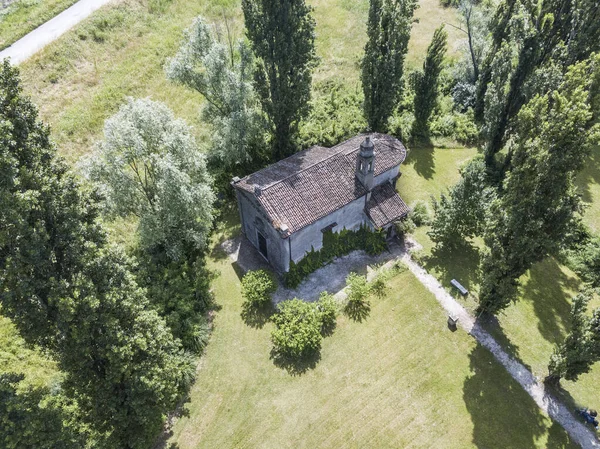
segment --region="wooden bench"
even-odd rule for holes
[[[464,296],[465,296],[468,294],[468,290],[463,286],[455,279],[452,279],[451,282],[452,285],[459,290],[460,293]]]

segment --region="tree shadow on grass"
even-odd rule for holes
[[[530,278],[521,290],[521,298],[531,302],[538,320],[538,328],[543,338],[552,343],[558,343],[565,335],[565,331],[570,325],[570,312],[571,306],[566,290],[577,291],[580,283],[576,277],[570,277],[562,271],[560,266],[554,258],[549,258],[533,266],[530,272]]]
[[[588,158],[584,167],[578,175],[576,179],[576,184],[584,202],[591,203],[593,199],[590,188],[591,185],[596,184],[600,184],[600,146],[596,145],[592,150],[590,157]]]
[[[190,397],[187,394],[177,405],[174,411],[170,413],[167,418],[167,421],[162,431],[152,447],[152,449],[179,449],[180,447],[177,443],[173,442],[169,443],[169,439],[174,435],[173,428],[174,423],[181,417],[190,417],[190,412],[186,405],[191,401]]]
[[[576,443],[571,439],[569,435],[559,423],[553,422],[551,426],[548,430],[548,438],[545,449],[562,449],[575,447]]]
[[[546,427],[544,417],[535,402],[493,357],[491,353],[479,344],[469,354],[471,373],[465,380],[463,387],[463,398],[473,424],[473,444],[479,448],[528,448],[535,447],[536,440],[546,432]]]
[[[453,278],[457,280],[468,290],[473,290],[480,282],[480,252],[478,248],[470,242],[466,241],[455,247],[443,247],[435,246],[432,250],[430,255],[424,257],[423,262],[424,268],[428,271],[432,271],[436,272],[438,278],[443,285],[450,287],[450,282]]]
[[[488,314],[484,314],[477,317],[476,323],[489,333],[495,339],[505,352],[509,354],[514,359],[531,371],[531,366],[527,364],[521,359],[519,347],[516,345],[507,337],[496,316]]]
[[[406,161],[407,164],[412,164],[417,174],[427,180],[431,180],[435,172],[435,159],[434,154],[435,150],[433,144],[427,140],[423,142],[419,142],[411,145],[411,150]]]
[[[277,311],[270,301],[268,303],[261,305],[257,306],[253,305],[247,305],[245,302],[242,308],[241,317],[245,324],[253,328],[260,329],[270,320],[272,315]]]
[[[348,302],[344,308],[344,313],[350,318],[355,321],[360,323],[368,317],[370,313],[371,309],[370,303],[366,301],[352,301]]]
[[[309,370],[316,367],[321,358],[320,350],[312,353],[301,358],[292,358],[279,353],[274,347],[270,354],[270,358],[277,367],[286,370],[291,376],[298,376],[303,374]]]

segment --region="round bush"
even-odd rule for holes
[[[304,357],[314,353],[321,349],[321,320],[320,315],[315,305],[296,298],[284,302],[279,305],[279,312],[272,317],[272,319],[276,327],[272,332],[271,337],[275,352],[282,356],[296,359]]]
[[[260,306],[270,302],[272,293],[276,290],[276,283],[274,278],[271,274],[264,270],[257,270],[255,271],[248,271],[241,281],[242,295],[245,299],[246,304],[254,306]]]
[[[322,332],[328,333],[335,329],[338,311],[338,304],[334,297],[330,294],[326,292],[322,292],[316,305],[318,311],[320,316],[321,324],[321,328]]]
[[[410,217],[413,223],[418,227],[429,224],[431,218],[427,204],[423,201],[417,201],[413,206],[410,213]]]

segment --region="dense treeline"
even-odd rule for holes
[[[488,31],[483,58],[475,71],[474,112],[479,125],[483,157],[470,162],[462,171],[462,180],[433,205],[436,213],[430,235],[439,246],[458,246],[466,238],[482,236],[485,244],[481,265],[482,281],[479,296],[479,312],[496,314],[518,299],[519,278],[535,263],[549,256],[559,256],[563,251],[574,255],[573,246],[590,249],[574,259],[584,280],[594,280],[596,267],[593,244],[581,243],[589,239],[589,231],[582,230],[581,219],[582,208],[574,182],[593,146],[600,142],[598,95],[600,91],[600,24],[597,19],[600,9],[594,1],[545,1],[539,4],[520,0],[501,1],[487,26]],[[589,293],[582,293],[574,302],[572,314],[573,328],[565,343],[557,350],[550,365],[550,378],[556,381],[563,376],[573,380],[600,358],[598,328],[585,316]],[[474,6],[460,3],[463,16],[471,19]]]
[[[1,177],[0,194],[0,269],[2,313],[12,319],[24,340],[46,350],[57,362],[65,377],[61,385],[65,396],[77,408],[75,421],[65,421],[58,416],[47,420],[65,426],[80,426],[89,431],[89,443],[97,447],[146,448],[160,431],[165,414],[173,408],[192,380],[194,370],[191,358],[183,352],[180,342],[174,338],[161,317],[150,307],[145,291],[138,286],[129,268],[129,261],[119,249],[111,246],[99,221],[99,198],[95,193],[84,188],[68,170],[50,140],[49,129],[38,120],[36,108],[22,95],[17,71],[5,60],[0,73],[0,114],[1,119],[0,164]],[[3,376],[2,387],[11,398],[12,405],[3,404],[2,410],[9,414],[0,420],[5,425],[9,424],[14,413],[25,413],[28,420],[44,419],[53,409],[26,408],[37,392],[15,394],[15,384],[19,379],[18,375]],[[19,447],[40,447],[44,444],[59,447],[68,433],[79,434],[78,430],[58,431],[28,436],[35,441],[11,440],[11,432],[2,432],[5,443]],[[46,439],[53,435],[57,438],[53,443]]]

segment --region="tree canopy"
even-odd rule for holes
[[[165,68],[168,78],[197,91],[208,101],[203,109],[203,118],[210,124],[213,135],[211,139],[208,157],[217,159],[219,164],[238,168],[257,158],[264,149],[264,139],[265,127],[258,106],[258,100],[252,85],[252,81],[255,67],[253,55],[247,44],[242,39],[235,43],[230,39],[229,45],[220,42],[204,18],[199,16],[185,33],[185,37],[176,55],[167,61]]]
[[[300,120],[306,117],[309,111],[309,102],[311,95],[312,71],[317,62],[315,47],[315,22],[311,14],[313,9],[306,4],[305,0],[242,0],[242,5],[247,33],[254,53],[258,60],[255,75],[255,87],[260,98],[263,110],[269,118],[273,131],[273,157],[277,160],[290,155],[295,149],[294,140],[296,136]]]
[[[385,132],[388,120],[396,107],[402,91],[404,68],[404,60],[408,47],[414,11],[417,5],[416,0],[370,0],[370,6],[367,25],[367,34],[368,38],[362,63],[361,79],[364,93],[364,113],[371,131]]]
[[[40,345],[55,359],[64,375],[63,387],[67,396],[74,400],[81,411],[81,417],[92,430],[99,447],[145,448],[157,436],[166,413],[172,410],[193,376],[193,365],[158,314],[150,309],[145,293],[135,282],[127,268],[130,264],[121,252],[109,246],[98,216],[97,197],[84,189],[56,155],[56,151],[49,138],[49,129],[37,119],[37,110],[21,92],[17,70],[5,61],[0,71],[0,218],[0,302],[3,314],[12,319],[21,336],[29,343]]]
[[[115,115],[106,121],[103,140],[98,146],[90,163],[89,172],[91,179],[95,181],[104,195],[109,212],[125,217],[131,214],[139,217],[139,232],[142,246],[150,252],[166,253],[172,260],[179,260],[194,249],[203,250],[206,246],[208,233],[212,224],[214,195],[210,185],[211,179],[207,171],[205,156],[199,151],[190,129],[182,120],[176,119],[171,111],[163,104],[146,99],[130,99]]]

